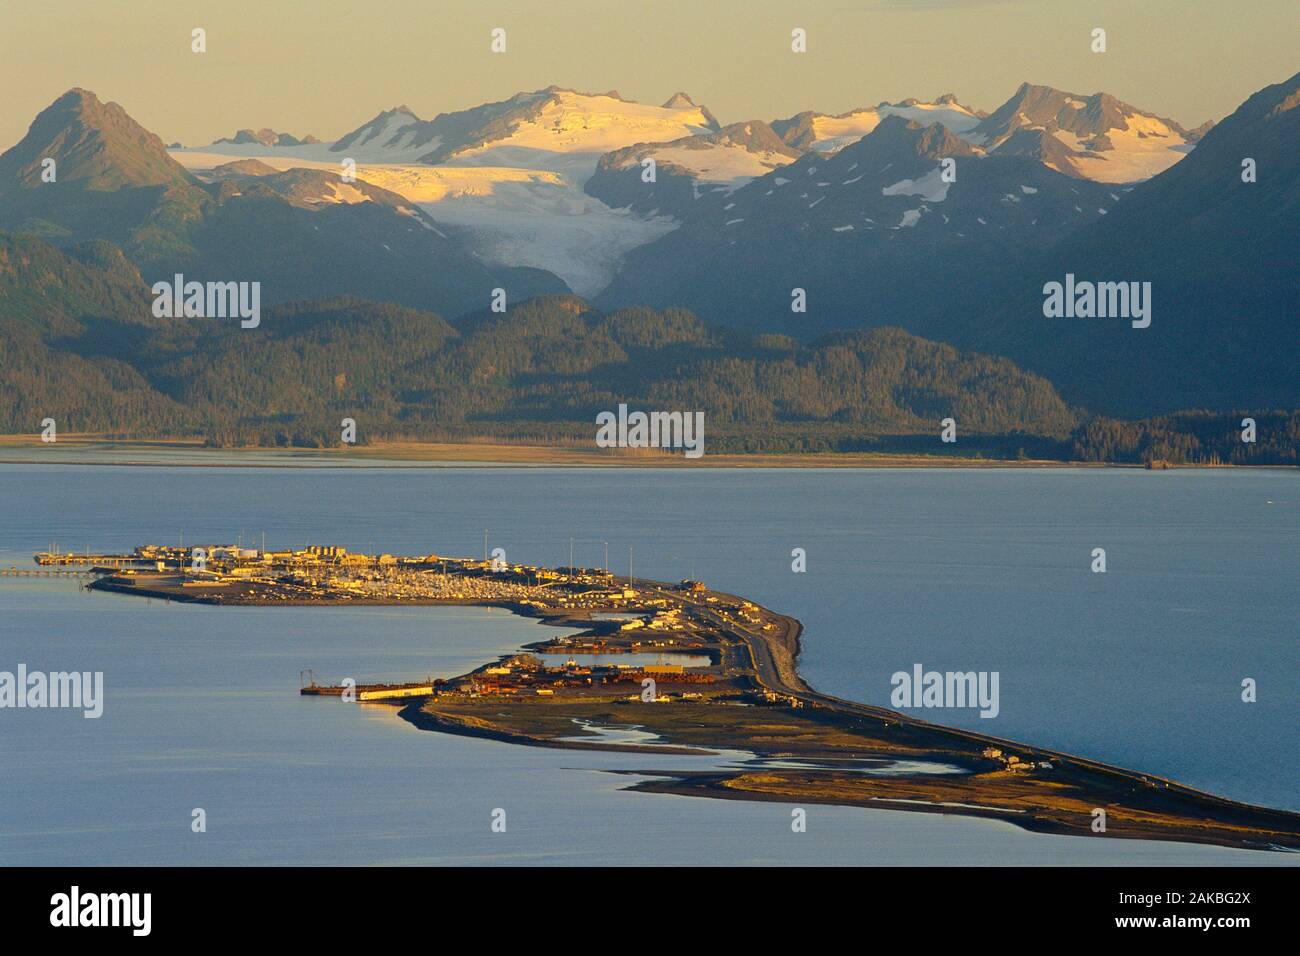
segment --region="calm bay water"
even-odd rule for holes
[[[999,670],[1002,712],[992,721],[965,710],[928,711],[921,716],[1116,762],[1244,800],[1299,810],[1300,749],[1295,717],[1297,539],[1300,485],[1290,472],[609,470],[512,468],[292,469],[0,465],[0,565],[23,564],[54,540],[67,549],[118,550],[146,542],[261,540],[273,547],[319,542],[398,553],[481,554],[484,528],[513,561],[566,564],[571,536],[579,563],[602,564],[607,540],[612,568],[653,578],[698,577],[804,621],[802,670],[813,686],[838,695],[888,705],[890,674],[919,663],[932,670]],[[414,731],[387,708],[298,697],[299,669],[313,667],[318,677],[397,679],[457,674],[556,630],[496,610],[446,608],[204,608],[85,593],[70,581],[0,578],[0,668],[104,670],[107,689],[105,717],[91,721],[72,711],[0,711],[0,863],[544,863],[1276,863],[1297,857],[1143,842],[1030,835],[1006,824],[881,810],[810,807],[808,833],[791,834],[789,806],[627,793],[629,778],[604,771],[694,768],[745,759],[551,751]],[[1259,703],[1240,703],[1241,679],[1259,681]],[[1108,573],[1089,573],[1092,548],[1107,549]],[[207,810],[208,833],[189,832],[193,807]],[[493,808],[507,809],[507,834],[489,832]],[[808,573],[792,574],[790,550],[807,550]]]

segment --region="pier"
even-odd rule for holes
[[[77,578],[89,578],[97,576],[93,570],[68,570],[45,568],[20,568],[12,566],[8,568],[0,568],[0,576],[7,577],[54,577]]]
[[[333,696],[342,697],[349,689],[353,692],[356,701],[366,701],[387,699],[432,696],[435,691],[431,681],[424,683],[388,684],[320,685],[313,683],[300,688],[300,694],[307,696]]]

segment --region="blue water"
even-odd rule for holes
[[[613,570],[624,573],[632,546],[635,574],[670,579],[692,576],[800,618],[806,626],[802,672],[818,689],[887,705],[890,673],[911,668],[1000,671],[1001,712],[994,721],[954,709],[921,715],[1162,774],[1232,797],[1296,809],[1300,765],[1295,692],[1298,479],[1288,472],[984,471],[729,471],[465,468],[351,470],[0,465],[0,565],[23,564],[53,540],[66,549],[118,550],[146,543],[266,538],[271,547],[320,542],[399,553],[481,554],[484,527],[512,561],[567,565],[570,535],[580,563],[602,564],[606,540]],[[1029,835],[1008,824],[880,810],[810,807],[808,833],[791,834],[789,806],[627,793],[628,778],[603,771],[693,768],[746,759],[552,751],[415,731],[385,707],[298,697],[299,670],[311,666],[318,678],[399,679],[457,674],[524,644],[563,632],[495,610],[453,608],[204,608],[82,592],[68,580],[0,579],[0,668],[104,670],[107,687],[105,717],[91,721],[72,711],[0,711],[0,863],[551,862],[674,863],[1273,863],[1297,857],[1145,842]],[[1258,680],[1259,702],[1240,702],[1241,678]],[[1107,549],[1107,574],[1089,572],[1092,548]],[[192,808],[207,810],[208,833],[190,833]],[[807,549],[807,573],[790,571],[793,547]],[[507,833],[490,832],[490,813],[507,810]]]

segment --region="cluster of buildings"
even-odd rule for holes
[[[694,671],[681,665],[667,664],[633,665],[615,663],[588,665],[570,659],[560,666],[548,666],[533,655],[519,655],[482,669],[448,684],[435,683],[434,696],[460,696],[473,697],[498,696],[519,697],[524,696],[553,697],[556,689],[602,688],[624,683],[633,685],[636,691],[632,696],[640,700],[641,682],[648,677],[661,684],[682,685],[709,685],[717,680],[717,676],[704,670]],[[654,700],[667,703],[672,698],[657,692]],[[700,698],[700,693],[682,693],[683,698]]]
[[[659,612],[627,623],[625,628],[670,631],[681,627],[681,608],[656,592],[623,584],[603,569],[571,568],[552,569],[488,560],[450,558],[432,554],[411,557],[350,552],[342,546],[314,545],[298,549],[270,550],[231,545],[174,546],[150,544],[135,548],[131,555],[110,556],[140,572],[177,575],[185,584],[243,580],[293,585],[314,590],[323,589],[365,597],[483,601],[513,601],[562,610],[615,610],[625,607]],[[687,581],[680,586],[684,592],[704,592],[702,583]]]
[[[114,576],[117,582],[165,594],[192,588],[217,601],[233,600],[247,602],[303,601],[375,603],[464,602],[470,604],[503,604],[532,608],[544,616],[571,623],[584,622],[594,612],[613,612],[615,620],[604,620],[579,637],[558,637],[547,646],[570,657],[561,667],[531,655],[520,655],[450,682],[435,682],[432,693],[472,696],[510,695],[553,696],[558,689],[625,696],[615,685],[627,685],[632,698],[639,698],[644,680],[673,687],[676,695],[699,698],[702,687],[724,678],[727,669],[720,657],[693,668],[665,662],[643,665],[619,661],[619,654],[711,649],[717,642],[717,615],[749,626],[762,625],[759,609],[749,602],[718,601],[699,581],[684,581],[675,586],[649,582],[637,587],[602,570],[571,568],[552,569],[430,554],[412,557],[355,553],[338,546],[315,546],[275,551],[231,545],[191,546],[145,545],[122,557],[134,566]],[[609,654],[608,662],[578,663],[571,654]],[[656,688],[655,701],[673,699]]]
[[[136,574],[172,575],[185,587],[207,587],[244,581],[280,586],[319,597],[397,600],[463,600],[469,602],[515,602],[539,607],[564,609],[620,607],[638,596],[637,590],[615,585],[601,572],[558,570],[429,555],[409,557],[355,553],[339,546],[310,546],[299,549],[273,551],[230,545],[191,546],[145,545],[135,549],[131,558]]]
[[[986,747],[982,752],[982,756],[999,761],[1003,769],[1013,772],[1028,772],[1035,769],[1046,770],[1052,770],[1055,766],[1050,760],[1036,761],[1032,759],[1023,759],[1015,755],[1007,755],[1001,749],[994,747]]]

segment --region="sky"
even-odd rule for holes
[[[167,142],[202,145],[241,128],[262,128],[333,140],[390,107],[403,103],[425,118],[553,84],[590,92],[617,90],[626,98],[657,104],[683,89],[723,122],[783,118],[806,109],[838,114],[856,107],[952,92],[967,106],[993,111],[1025,80],[1083,94],[1101,91],[1189,127],[1227,115],[1252,93],[1300,71],[1300,3],[1295,0],[670,0],[222,0],[3,0],[0,4],[0,150],[20,140],[35,114],[72,86],[80,86],[116,102]],[[195,26],[207,30],[207,53],[192,53],[189,39]],[[1107,52],[1091,52],[1091,32],[1097,26],[1107,30]],[[807,53],[791,53],[791,29],[807,30]],[[506,29],[506,53],[491,53],[490,32]]]

